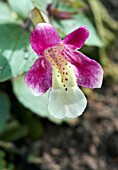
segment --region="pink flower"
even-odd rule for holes
[[[102,83],[103,77],[103,71],[100,65],[96,61],[89,58],[77,50],[81,48],[88,37],[89,33],[86,27],[82,26],[71,33],[64,38],[64,40],[61,40],[59,35],[52,25],[45,23],[39,23],[31,34],[30,42],[33,49],[37,54],[39,56],[31,68],[28,72],[25,77],[25,82],[28,87],[35,96],[39,96],[45,93],[50,88],[48,104],[48,109],[51,115],[57,118],[61,119],[65,117],[74,118],[82,114],[82,113],[86,107],[87,101],[83,93],[77,85],[89,88],[100,88]]]

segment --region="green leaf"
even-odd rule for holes
[[[58,26],[57,24],[53,25],[57,27],[54,28],[57,28],[59,31],[59,27],[61,27],[62,30],[61,31],[60,35],[62,35],[62,31],[65,32],[65,36],[66,35],[73,31],[79,27],[83,25],[87,26],[88,29],[90,33],[90,35],[85,44],[87,45],[94,46],[102,47],[103,45],[103,44],[98,35],[94,27],[90,21],[87,17],[81,14],[77,14],[79,15],[75,15],[73,19],[61,20],[58,22]],[[53,21],[52,24],[54,23]]]
[[[38,139],[42,136],[44,132],[44,128],[42,122],[38,119],[37,118],[32,112],[25,108],[20,104],[19,103],[18,101],[15,101],[13,111],[12,109],[14,116],[15,114],[16,119],[19,120],[20,123],[26,127],[28,131],[28,135],[33,139]],[[36,130],[37,129],[39,130]]]
[[[8,96],[6,95],[7,94],[1,91],[0,92],[0,133],[4,130],[6,123],[6,122],[10,116],[10,102]]]
[[[48,97],[49,91],[45,94],[38,97],[34,96],[29,90],[26,86],[24,80],[24,76],[19,76],[21,77],[18,77],[12,81],[13,86],[13,90],[15,94],[18,99],[24,106],[28,108],[33,112],[41,116],[42,117],[46,117],[52,121],[56,123],[60,123],[64,120],[57,119],[51,116],[49,112],[47,107],[48,103]]]
[[[23,124],[28,128],[29,134],[30,135],[32,139],[38,139],[42,136],[44,132],[44,128],[43,125],[40,120],[36,119],[38,118],[36,117],[28,110],[27,112],[25,111],[26,112],[22,115],[22,118],[21,115],[20,113],[20,117],[21,117],[20,119],[22,119]],[[39,130],[36,130],[37,129]]]
[[[49,113],[47,109],[48,101],[48,93],[46,93],[46,94],[39,97],[35,97],[29,90],[26,86],[25,81],[24,83],[24,78],[25,77],[22,76],[18,77],[12,81],[13,83],[13,88],[14,92],[21,103],[23,103],[24,106],[30,109],[34,112],[38,114],[43,117],[46,117]]]
[[[8,5],[7,4],[7,3],[0,2],[0,24],[7,23],[14,22],[14,19],[11,11]]]
[[[0,151],[0,170],[15,170],[14,165],[12,163],[8,163],[10,162],[6,160],[6,155],[5,151],[1,150]]]
[[[30,0],[8,0],[9,3],[12,8],[19,16],[20,17],[24,19],[24,18],[28,17],[30,10],[32,10],[34,6],[33,5],[32,1]]]
[[[28,70],[31,66],[36,58],[36,56],[31,48],[29,44],[29,32],[27,32],[21,28],[22,27],[16,24],[1,24],[0,27],[0,81],[4,81],[10,78],[15,77],[18,75],[19,75]]]

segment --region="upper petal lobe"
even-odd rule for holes
[[[49,62],[43,57],[42,58],[38,58],[35,62],[31,68],[27,73],[25,77],[25,82],[28,87],[35,96],[38,96],[45,93],[52,85],[52,68]]]
[[[39,24],[35,27],[34,31],[32,31],[30,39],[30,42],[33,49],[38,55],[43,53],[43,51],[47,48],[54,46],[61,42],[60,36],[59,35],[55,29],[54,29],[52,25],[45,23],[41,23]]]
[[[77,48],[81,48],[85,42],[89,35],[89,33],[86,27],[87,26],[82,26],[80,27],[74,31],[72,32],[64,38],[63,42],[66,44],[75,46]]]
[[[86,56],[80,52],[78,51],[71,50],[69,51],[65,50],[64,54],[68,59],[71,63],[72,64],[75,71],[76,76],[78,85],[81,86],[88,88],[100,88],[102,84],[103,78],[103,70],[99,63],[94,60],[91,59]]]

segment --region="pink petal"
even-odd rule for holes
[[[102,84],[103,78],[103,70],[99,63],[94,60],[91,59],[86,56],[80,52],[78,51],[73,51],[69,50],[71,51],[66,51],[64,52],[64,56],[70,61],[73,66],[73,67],[75,70],[75,72],[77,80],[78,85],[88,88],[100,88]]]
[[[54,46],[58,44],[58,42],[59,44],[61,40],[59,35],[55,29],[53,28],[51,24],[44,23],[40,23],[35,27],[34,31],[32,31],[30,39],[30,42],[33,49],[38,55],[43,53],[43,52],[46,48]]]
[[[43,57],[39,58],[35,61],[35,62],[31,68],[27,73],[25,77],[25,82],[28,87],[35,96],[38,96],[45,93],[52,85],[52,69],[50,63]]]
[[[66,44],[75,46],[77,48],[81,48],[85,42],[89,35],[89,33],[86,27],[87,26],[82,26],[80,27],[74,31],[72,32],[64,38],[63,42]]]

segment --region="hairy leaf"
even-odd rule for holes
[[[12,12],[8,5],[8,4],[1,2],[0,3],[0,24],[7,23],[15,22],[14,21],[15,16],[12,15]]]
[[[12,8],[20,17],[24,19],[24,18],[28,17],[28,15],[30,11],[31,10],[32,10],[34,6],[33,5],[32,1],[30,0],[8,0],[9,3]]]
[[[29,69],[33,63],[36,58],[35,54],[33,52],[30,47],[29,42],[29,32],[27,32],[21,28],[22,27],[16,24],[1,24],[0,27],[0,81],[4,81],[11,78],[21,74]]]

